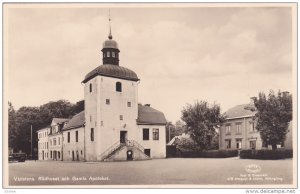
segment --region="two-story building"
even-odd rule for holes
[[[260,136],[259,132],[256,128],[256,124],[254,118],[256,111],[254,111],[254,97],[252,97],[250,103],[246,104],[238,105],[230,109],[225,112],[226,118],[226,122],[220,127],[219,144],[219,149],[270,149],[272,146],[264,144]],[[288,131],[285,142],[284,142],[277,146],[278,148],[283,147],[290,149],[292,149],[292,127],[290,123]]]

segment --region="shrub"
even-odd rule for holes
[[[266,160],[270,159],[274,160],[277,159],[292,158],[293,156],[293,150],[280,149],[274,150],[269,150],[265,149],[267,150],[242,150],[240,153],[240,158],[243,159],[261,159]]]
[[[238,155],[238,150],[219,150],[201,151],[187,151],[181,150],[181,157],[190,158],[220,158],[237,157]]]

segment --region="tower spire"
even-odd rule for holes
[[[109,34],[108,38],[110,39],[114,38],[112,37],[111,28],[111,21],[110,12],[110,8],[109,10]]]

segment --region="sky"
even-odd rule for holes
[[[109,30],[108,15],[108,7],[111,11],[113,39],[118,42],[120,50],[120,65],[136,72],[141,81],[138,90],[139,103],[150,104],[154,108],[163,112],[168,120],[174,122],[180,119],[183,107],[198,100],[203,100],[220,105],[223,112],[236,105],[250,102],[250,97],[257,96],[259,92],[268,93],[270,89],[285,91],[292,91],[294,87],[292,57],[292,9],[288,7],[199,7],[187,4],[180,7],[160,6],[142,7],[131,5],[125,7],[112,5],[108,6],[89,5],[85,6],[72,6],[68,4],[35,6],[28,4],[24,4],[20,6],[4,6],[4,64],[5,92],[16,109],[25,106],[39,106],[48,102],[64,99],[74,103],[84,98],[82,81],[85,75],[102,63],[101,51],[103,42],[107,39]]]

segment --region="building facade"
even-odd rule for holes
[[[138,87],[140,80],[135,72],[119,65],[119,51],[118,43],[113,38],[110,31],[108,38],[103,44],[102,55],[103,64],[97,67],[86,75],[82,82],[84,85],[84,95],[85,107],[84,111],[76,115],[70,120],[65,120],[65,125],[61,128],[54,128],[55,123],[51,124],[51,133],[49,136],[49,148],[50,158],[54,160],[97,161],[138,160],[166,157],[166,120],[163,113],[153,108],[148,104],[143,105],[138,103]],[[56,126],[60,127],[63,125],[59,124]]]
[[[49,160],[63,160],[62,153],[63,155],[62,144],[63,141],[62,136],[62,130],[64,126],[69,120],[70,119],[60,118],[53,118],[48,136],[49,151]]]
[[[228,110],[225,114],[227,118],[224,124],[220,128],[219,145],[220,149],[271,149],[271,145],[265,145],[262,140],[259,132],[256,128],[256,124],[254,118],[256,111],[253,111],[254,103],[252,98],[249,104],[238,105]],[[291,121],[288,131],[285,142],[284,142],[276,146],[279,148],[284,147],[288,149],[292,149],[292,130]]]
[[[37,131],[38,135],[38,140],[39,138],[38,145],[38,160],[48,160],[49,155],[48,150],[49,150],[48,147],[49,147],[48,140],[49,130],[50,132],[50,125],[49,127],[43,128]]]

